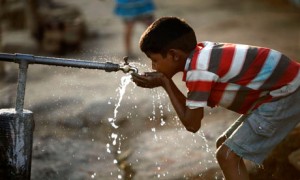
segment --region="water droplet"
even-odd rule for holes
[[[96,173],[93,173],[91,176],[92,180],[93,179],[96,177]]]
[[[106,148],[108,153],[111,153],[110,146],[110,144],[106,144]]]
[[[165,125],[165,122],[162,118],[161,121],[160,125],[163,126]]]
[[[113,140],[113,145],[116,145],[116,142],[118,135],[114,133],[113,134],[112,132],[111,137]]]

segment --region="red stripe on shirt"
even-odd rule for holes
[[[223,77],[229,70],[233,60],[233,58],[235,51],[235,45],[231,44],[226,44],[222,47],[224,48],[222,52],[221,61],[219,67],[222,67],[220,68],[219,68],[217,74],[220,76],[218,77]]]
[[[210,91],[212,87],[213,82],[209,81],[190,81],[186,83],[189,90],[190,91],[197,91],[210,92]]]
[[[241,105],[240,109],[239,109],[236,111],[243,114],[246,113],[252,108],[252,111],[256,106],[255,102],[256,103],[260,103],[258,99],[260,98],[260,93],[262,92],[258,91],[253,91],[253,92],[245,97],[244,101]]]
[[[217,105],[217,103],[218,105],[228,84],[227,83],[223,83],[217,82],[214,85],[214,91],[209,92],[211,93],[209,98],[208,102],[212,107]]]
[[[258,51],[256,58],[253,61],[253,62],[248,69],[240,79],[235,83],[242,85],[247,85],[249,83],[257,76],[266,60],[269,54],[270,50],[270,49],[263,48],[259,48]]]
[[[283,74],[285,75],[281,77],[273,87],[270,88],[272,89],[276,89],[281,87],[282,86],[287,84],[287,82],[291,82],[297,75],[299,70],[299,67],[295,66],[296,63],[291,61],[289,64],[289,65],[286,69]]]

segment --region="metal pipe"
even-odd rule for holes
[[[0,109],[0,179],[15,180],[30,180],[31,170],[31,161],[32,151],[33,137],[34,123],[33,114],[31,111],[25,110],[21,113],[16,112],[15,109]]]
[[[69,67],[81,68],[90,69],[95,69],[104,70],[107,72],[117,71],[121,70],[125,73],[132,72],[136,72],[137,74],[138,69],[129,65],[127,62],[124,64],[117,64],[109,62],[107,62],[103,63],[94,61],[82,60],[63,58],[48,57],[42,56],[35,56],[28,54],[20,54],[18,53],[14,54],[4,53],[0,53],[0,61],[6,61],[10,62],[21,63],[21,61],[25,61],[29,64],[38,64],[51,65]]]
[[[26,61],[22,61],[19,63],[19,67],[18,84],[17,88],[16,105],[16,112],[21,114],[23,112],[24,102],[25,93],[26,83],[27,76],[28,62]]]

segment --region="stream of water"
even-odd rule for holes
[[[126,75],[121,78],[121,82],[120,86],[117,90],[119,94],[119,99],[115,107],[113,115],[113,118],[108,118],[108,120],[111,125],[114,129],[118,129],[119,127],[116,123],[117,119],[118,109],[119,108],[126,90],[127,85],[131,82],[131,75]],[[121,154],[122,152],[120,148],[121,146],[121,141],[122,139],[119,134],[115,131],[113,131],[109,137],[110,140],[111,138],[111,143],[107,143],[106,145],[107,151],[108,153],[112,153],[112,152],[111,148],[116,149],[115,147],[117,146],[117,154]],[[114,158],[113,162],[114,164],[118,164],[118,160]],[[122,175],[120,174],[116,176],[118,179],[122,179]]]
[[[123,96],[126,90],[127,85],[131,82],[131,76],[129,75],[125,76],[124,75],[121,79],[121,84],[119,88],[118,89],[119,95],[119,99],[116,105],[114,110],[114,114],[113,118],[109,118],[108,120],[112,126],[113,127],[116,129],[119,127],[115,124],[117,116],[118,110],[118,109],[120,106],[121,102],[123,98]]]

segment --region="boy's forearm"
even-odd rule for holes
[[[164,79],[164,83],[163,87],[167,93],[174,108],[176,112],[180,119],[182,119],[184,116],[185,108],[185,104],[186,98],[183,94],[177,87],[174,83],[172,79],[167,79],[167,77],[165,81]]]
[[[198,131],[201,126],[201,121],[203,117],[203,108],[199,108],[194,110],[190,110],[190,109],[186,107],[186,98],[183,94],[177,87],[172,80],[173,79],[167,79],[163,81],[165,82],[164,83],[163,87],[169,96],[171,102],[180,120],[187,130],[194,132]]]

